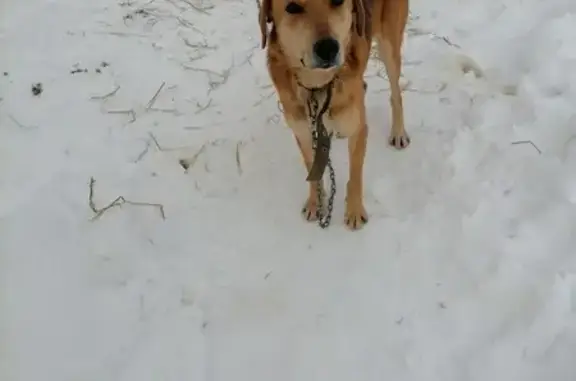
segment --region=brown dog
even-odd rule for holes
[[[333,92],[327,113],[323,120],[327,130],[348,138],[349,160],[349,178],[347,186],[345,221],[347,226],[354,230],[363,226],[369,219],[363,204],[363,166],[366,148],[367,132],[363,75],[369,58],[372,36],[377,40],[380,56],[386,67],[391,89],[392,126],[389,143],[399,149],[407,147],[410,141],[404,127],[402,97],[399,82],[401,70],[401,52],[408,11],[408,0],[262,0],[259,17],[262,36],[262,49],[268,44],[267,55],[268,69],[282,105],[285,119],[295,136],[306,166],[310,172],[314,157],[311,127],[307,105],[310,89],[318,89],[332,82]],[[314,220],[317,215],[319,201],[317,195],[322,181],[312,181],[303,211],[307,220]]]

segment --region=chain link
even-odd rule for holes
[[[325,92],[326,96],[322,110],[326,112],[331,96],[327,93],[333,90],[327,87],[334,85],[330,83],[325,88],[310,90],[310,94],[308,102],[309,115],[311,124],[313,150],[317,150],[319,134],[325,129],[324,122],[319,108],[318,97],[318,92]],[[332,165],[328,151],[327,166],[330,183],[330,192],[326,212],[324,214],[324,199],[323,188],[321,185],[322,179],[319,183],[317,189],[317,211],[316,216],[318,220],[318,225],[324,229],[330,225],[331,221],[334,201],[336,193],[336,189],[335,172]],[[332,139],[333,133],[330,133],[329,138]]]

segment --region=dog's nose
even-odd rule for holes
[[[314,53],[318,59],[322,61],[322,62],[331,66],[334,62],[339,52],[339,45],[338,41],[330,37],[326,37],[328,38],[323,38],[315,42],[313,48]]]

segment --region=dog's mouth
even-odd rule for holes
[[[297,80],[300,85],[305,88],[320,88],[324,86],[334,79],[337,74],[338,70],[336,66],[326,67],[328,68],[314,67],[305,64],[305,60],[301,60],[302,66],[297,70],[296,74]]]
[[[336,59],[328,61],[315,59],[310,64],[306,64],[305,58],[300,58],[300,64],[302,69],[323,70],[336,69],[340,67],[342,63],[341,64],[340,60],[338,56]]]
[[[315,68],[320,69],[326,69],[337,68],[339,65],[337,63],[333,62],[321,62],[316,65],[315,64]]]

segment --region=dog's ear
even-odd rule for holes
[[[354,6],[354,21],[357,34],[361,37],[369,38],[371,34],[371,24],[372,0],[353,0]]]
[[[261,49],[265,48],[267,43],[268,37],[268,23],[272,23],[272,0],[262,0],[259,9],[259,21],[261,33]]]

